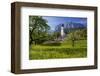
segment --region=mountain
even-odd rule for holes
[[[64,31],[67,32],[70,30],[75,29],[82,29],[87,27],[87,24],[78,23],[72,22],[68,22],[66,23],[60,24],[56,26],[55,30],[56,32],[60,32],[62,24],[64,27]]]

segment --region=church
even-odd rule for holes
[[[60,34],[61,36],[61,40],[64,40],[65,35],[64,30],[64,24],[61,25],[61,30]]]

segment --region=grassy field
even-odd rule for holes
[[[87,57],[87,41],[85,40],[81,40],[75,41],[75,45],[76,46],[72,47],[72,42],[69,40],[65,40],[67,41],[64,41],[60,43],[58,44],[60,45],[53,44],[39,45],[31,45],[29,53],[29,58],[30,60],[37,59],[50,59],[65,58],[80,58]]]

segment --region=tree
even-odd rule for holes
[[[85,28],[81,29],[73,30],[73,32],[69,33],[67,39],[72,41],[72,45],[74,48],[75,44],[75,41],[78,40],[83,40],[87,39],[87,30],[88,29]]]
[[[29,31],[30,39],[29,44],[31,45],[34,41],[34,45],[35,44],[41,43],[46,40],[48,30],[50,29],[49,24],[48,26],[47,21],[40,16],[29,16]]]

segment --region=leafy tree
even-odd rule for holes
[[[46,40],[46,39],[48,35],[47,33],[50,28],[47,23],[47,21],[40,16],[29,16],[29,31],[30,39],[29,43],[31,46],[32,43],[36,44],[41,43]]]
[[[87,39],[87,29],[86,28],[84,29],[79,29],[75,30],[67,35],[67,39],[70,40],[72,40],[72,46],[74,47],[76,39],[77,40],[83,40]]]
[[[58,39],[61,35],[60,36],[60,32],[54,32],[53,35],[54,39]]]

